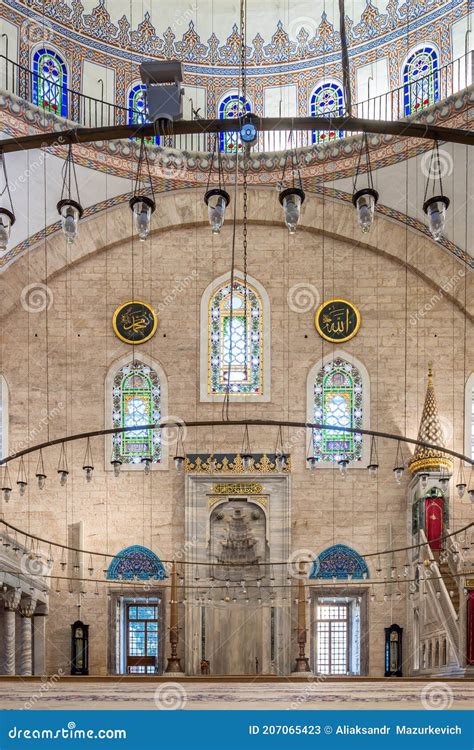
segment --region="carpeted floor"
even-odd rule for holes
[[[267,681],[263,679],[242,681],[220,681],[163,679],[104,678],[54,678],[0,678],[0,709],[46,710],[61,709],[291,709],[434,709],[471,709],[474,704],[474,680],[383,680],[338,681],[321,678],[292,681]]]

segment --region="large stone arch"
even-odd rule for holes
[[[303,232],[318,235],[324,231],[325,237],[343,240],[377,254],[398,266],[407,266],[409,272],[415,274],[436,292],[443,290],[442,295],[464,312],[463,301],[451,293],[451,287],[446,288],[446,279],[456,274],[463,277],[467,272],[466,264],[457,258],[453,272],[453,256],[443,247],[409,227],[409,260],[406,264],[406,226],[378,213],[373,231],[368,235],[361,235],[352,205],[339,200],[308,194],[303,209],[300,225],[295,236],[289,238],[289,250],[297,252],[298,233]],[[107,251],[117,246],[132,242],[131,224],[128,204],[124,202],[108,210],[90,216],[80,224],[80,234],[70,253],[65,251],[65,239],[59,230],[46,239],[47,265],[48,273],[45,277],[45,244],[43,240],[32,246],[6,268],[2,275],[5,288],[2,315],[20,303],[22,290],[26,279],[44,284],[63,272],[66,267],[76,265],[91,255]],[[203,200],[197,200],[195,191],[179,190],[160,194],[157,209],[153,217],[152,239],[174,229],[193,228],[208,225],[207,210]],[[249,224],[285,228],[281,208],[273,188],[251,188],[249,189],[248,216]],[[242,223],[242,206],[240,200],[237,209],[237,222]],[[433,258],[427,268],[425,257],[429,254]],[[230,221],[222,230],[227,231]]]

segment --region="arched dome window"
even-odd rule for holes
[[[128,125],[142,125],[150,122],[148,118],[146,92],[146,85],[142,83],[138,83],[129,88],[128,99]],[[159,144],[160,140],[159,136],[148,136],[145,140],[146,143]]]
[[[344,115],[344,100],[342,86],[336,82],[324,82],[315,89],[311,97],[310,108],[311,117],[320,117],[330,115],[337,117]],[[330,131],[313,131],[312,136],[312,142],[315,143],[331,141],[343,137],[343,131],[332,130]]]
[[[134,545],[124,549],[117,555],[112,560],[107,571],[107,580],[132,580],[136,579],[141,580],[161,580],[165,578],[166,574],[164,566],[160,559],[157,555],[147,548],[139,545]]]
[[[239,275],[235,275],[231,292],[230,274],[225,274],[210,285],[204,293],[201,303],[201,400],[207,401],[225,397],[230,382],[230,393],[250,400],[269,401],[270,376],[269,363],[269,302],[267,292],[255,279],[247,278],[247,286]]]
[[[251,110],[249,102],[237,94],[231,94],[226,96],[221,100],[218,111],[220,119],[236,119],[242,117]],[[237,133],[219,133],[220,150],[227,153],[235,153],[242,148],[242,144]]]
[[[369,571],[364,559],[354,549],[342,544],[337,544],[323,551],[314,561],[309,577],[312,579],[346,579],[350,578],[359,580],[369,577]]]
[[[144,356],[131,358],[127,355],[111,366],[106,381],[106,406],[108,417],[108,426],[115,428],[146,425],[159,423],[166,414],[167,390],[166,379],[163,371],[157,363]],[[142,459],[151,459],[150,468],[166,468],[167,458],[166,447],[162,439],[162,430],[158,429],[123,432],[111,435],[106,442],[106,467],[111,468],[111,458],[122,461],[122,468],[135,469],[143,469]]]
[[[430,106],[439,100],[439,62],[438,53],[432,45],[425,45],[411,53],[406,60],[403,70],[403,85],[404,109],[405,117],[420,110]]]
[[[63,117],[68,117],[68,93],[67,88],[68,82],[66,65],[60,54],[54,50],[42,47],[36,50],[33,57],[32,100],[34,104]]]
[[[308,379],[308,422],[324,424],[329,426],[367,429],[369,427],[370,385],[367,371],[361,363],[346,353],[336,351],[319,362],[311,369]],[[349,467],[362,464],[367,455],[366,441],[360,433],[329,429],[320,430],[313,429],[308,454],[314,456],[317,461],[330,466],[344,457],[350,462]]]

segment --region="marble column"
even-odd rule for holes
[[[28,597],[21,599],[19,606],[19,610],[21,617],[21,627],[20,632],[21,636],[20,653],[20,666],[19,673],[23,676],[32,676],[32,619],[36,606],[36,601]]]
[[[5,609],[4,616],[4,631],[3,658],[4,670],[6,675],[15,675],[15,642],[16,620],[16,612],[22,593],[14,589],[8,589],[4,596]]]

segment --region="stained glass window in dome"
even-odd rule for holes
[[[149,122],[147,109],[146,90],[146,85],[141,83],[132,87],[129,92],[128,101],[128,124],[133,125],[141,125]],[[146,136],[145,142],[153,144],[159,144],[160,141],[159,136]]]
[[[34,53],[33,60],[32,99],[34,104],[63,117],[67,117],[68,111],[67,72],[65,63],[57,52],[49,49],[41,48]]]
[[[363,390],[361,374],[355,366],[339,357],[321,367],[314,384],[314,422],[337,427],[362,428],[363,406]],[[313,431],[313,455],[320,461],[338,461],[344,456],[350,461],[360,460],[362,455],[362,434],[329,429]]]
[[[229,384],[231,393],[261,395],[263,390],[263,326],[261,301],[255,290],[247,284],[247,292],[243,283],[238,280],[234,280],[232,296],[230,282],[226,283],[214,292],[209,301],[208,342],[208,391],[210,395],[225,394]]]
[[[113,382],[112,417],[112,427],[123,427],[138,426],[157,423],[161,420],[161,393],[159,377],[153,369],[136,360],[118,370]],[[124,463],[137,464],[141,462],[142,458],[150,458],[153,463],[159,463],[161,459],[162,446],[161,437],[161,430],[137,430],[117,434],[113,436],[113,454]]]
[[[344,115],[344,107],[343,92],[341,87],[338,83],[332,82],[327,82],[317,87],[313,93],[311,99],[311,116],[315,117],[319,117],[331,115],[337,117]],[[327,131],[312,131],[312,143],[322,143],[343,137],[343,131],[333,130]]]
[[[432,47],[426,46],[412,54],[406,62],[403,73],[404,111],[407,116],[432,105],[439,99],[439,84],[438,55]]]
[[[219,107],[219,119],[237,119],[243,116],[250,111],[250,105],[243,97],[236,95],[230,95],[223,99]],[[239,135],[233,132],[228,133],[220,133],[219,137],[220,145],[220,150],[230,154],[242,150],[242,144]]]

